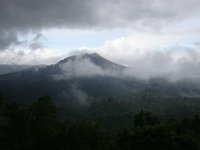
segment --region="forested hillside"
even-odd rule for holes
[[[52,150],[64,150],[68,149],[73,150],[121,150],[121,149],[126,150],[135,149],[144,150],[148,149],[157,150],[198,150],[200,147],[200,117],[197,115],[192,115],[186,118],[183,113],[181,117],[167,117],[161,118],[147,111],[142,111],[130,112],[131,107],[128,102],[120,102],[114,101],[110,98],[104,101],[99,102],[99,104],[92,104],[89,106],[79,107],[73,109],[77,117],[73,117],[73,115],[61,114],[61,109],[57,107],[52,102],[50,97],[46,96],[40,98],[36,101],[28,108],[21,107],[20,104],[15,103],[11,104],[6,104],[1,96],[0,111],[0,117],[1,121],[0,126],[0,148],[3,150],[41,150],[47,149]],[[92,118],[91,119],[87,113],[91,113]],[[67,108],[68,112],[73,112],[68,108]]]

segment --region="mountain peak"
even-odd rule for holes
[[[92,56],[96,56],[101,57],[98,53],[95,52],[88,55]]]
[[[96,52],[94,53],[88,54],[90,53],[85,53],[81,55],[76,55],[70,56],[58,62],[58,64],[62,64],[66,63],[70,61],[77,61],[75,60],[81,61],[86,59],[88,60],[95,65],[96,65],[102,68],[103,69],[114,69],[121,70],[125,68],[124,66],[117,64],[101,56],[97,53]]]

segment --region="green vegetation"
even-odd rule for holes
[[[189,118],[169,118],[161,119],[157,116],[147,111],[131,112],[131,107],[128,102],[124,101],[125,102],[116,101],[110,98],[90,104],[90,106],[76,108],[78,112],[71,113],[72,109],[66,108],[68,110],[62,115],[62,111],[53,104],[50,97],[46,96],[36,101],[28,108],[23,108],[16,103],[8,104],[3,103],[3,98],[0,98],[0,148],[2,150],[68,150],[131,150],[180,150],[196,150],[200,149],[200,117],[196,115]]]

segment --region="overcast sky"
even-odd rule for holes
[[[153,67],[156,68],[155,73],[166,73],[179,69],[183,73],[190,71],[194,72],[194,76],[199,75],[200,59],[200,0],[0,0],[0,64],[9,64],[13,63],[20,64],[49,64],[54,63],[60,59],[78,51],[84,51],[97,52],[103,56],[111,60],[124,65],[131,66],[136,69],[143,68],[143,71]],[[165,72],[162,68],[168,70]],[[183,66],[187,66],[186,70]]]

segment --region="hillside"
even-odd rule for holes
[[[108,60],[95,53],[91,54],[86,54],[79,56],[71,56],[64,59],[55,64],[47,66],[41,67],[33,67],[25,70],[3,75],[0,76],[0,92],[7,100],[12,101],[16,101],[24,103],[29,104],[39,97],[45,95],[50,95],[57,104],[69,104],[71,99],[83,102],[89,99],[105,97],[126,97],[130,95],[136,94],[147,91],[150,91],[159,95],[170,96],[199,96],[200,91],[200,87],[198,82],[192,82],[188,80],[184,81],[174,82],[170,82],[166,79],[158,78],[147,80],[140,80],[133,77],[128,77],[124,76],[123,71],[128,68],[121,65],[119,65]]]

